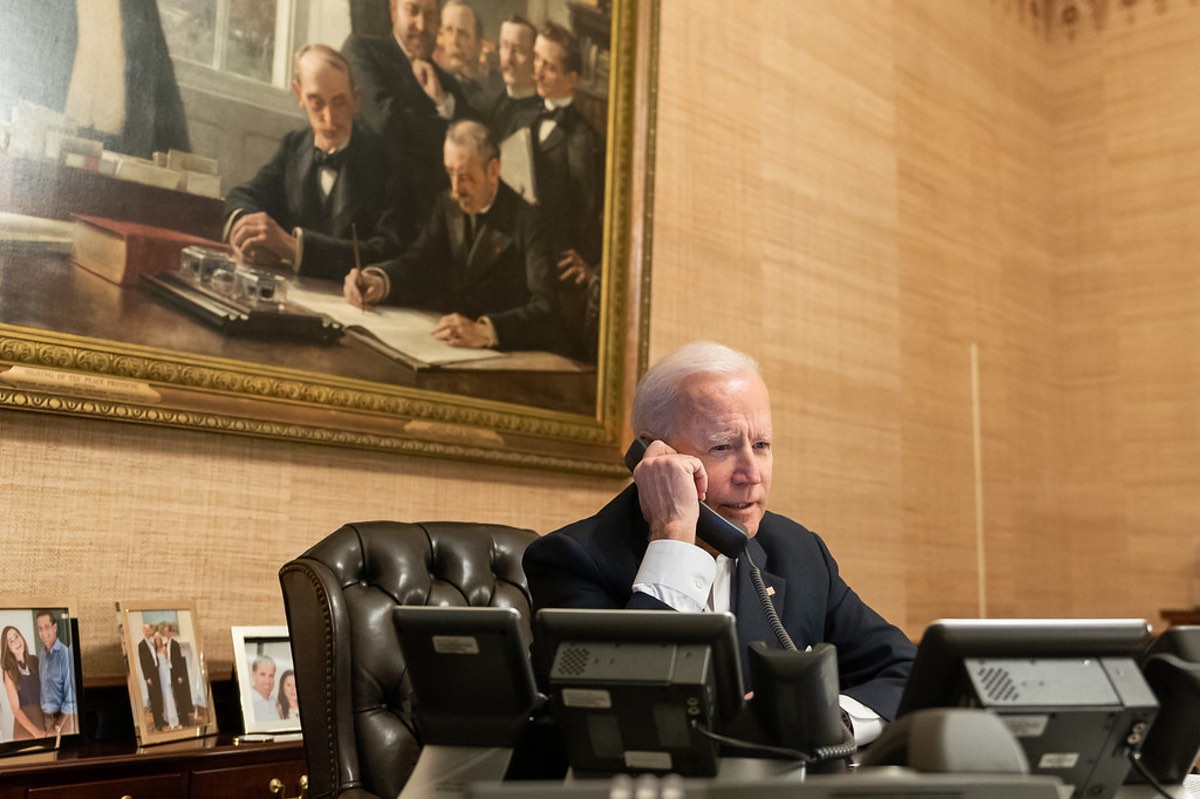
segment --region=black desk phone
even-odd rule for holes
[[[700,512],[697,524],[696,535],[728,558],[735,559],[743,552],[748,540],[747,533],[741,526],[722,517],[701,500],[699,506]],[[649,443],[641,438],[635,438],[625,453],[625,464],[631,473],[642,459]]]

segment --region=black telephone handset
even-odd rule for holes
[[[717,551],[729,558],[736,559],[743,551],[748,541],[747,532],[735,523],[723,518],[702,501],[700,501],[696,533],[698,537],[705,541]],[[644,456],[648,443],[640,438],[635,438],[625,453],[625,464],[631,473]]]

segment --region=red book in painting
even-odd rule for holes
[[[208,239],[164,228],[131,222],[77,214],[72,249],[72,261],[81,267],[119,285],[133,285],[144,274],[153,274],[178,269],[182,248],[195,245],[229,250],[227,245]]]

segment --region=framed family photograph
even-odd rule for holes
[[[118,602],[117,606],[118,628],[127,669],[127,680],[132,713],[139,743],[143,746],[215,734],[217,730],[210,685],[193,607],[186,603],[136,603]]]
[[[232,631],[235,670],[239,691],[244,729],[247,734],[291,734],[300,732],[301,728],[293,662],[288,628],[284,625],[274,626],[233,626]]]
[[[646,331],[658,0],[469,0],[474,25],[461,21],[464,4],[378,0],[275,0],[234,4],[139,0],[101,6],[68,0],[60,3],[9,3],[0,10],[0,302],[0,407],[455,459],[618,476],[629,398],[644,355]],[[391,169],[414,188],[370,221],[405,217],[391,252],[376,256],[366,222],[334,236],[276,221],[291,243],[286,257],[237,249],[237,265],[213,270],[229,280],[208,284],[202,256],[135,256],[148,241],[235,242],[241,201],[295,140],[309,142],[298,157],[319,173],[304,106],[297,53],[310,45],[342,52],[360,91],[353,139],[426,143],[366,167],[364,175]],[[343,298],[343,280],[357,263],[367,266],[409,255],[427,231],[448,231],[450,252],[491,264],[519,260],[474,300],[408,308],[400,287],[371,313],[361,313]],[[524,209],[535,205],[541,240],[501,229],[498,215],[472,245],[460,244],[467,198],[451,196],[442,152],[448,122],[478,122],[496,142],[499,185]],[[392,135],[390,80],[410,81],[421,65],[435,65],[443,87],[430,135]],[[458,315],[480,328],[458,339],[433,332]],[[565,76],[544,84],[534,74],[535,54]],[[426,14],[424,33],[410,41],[403,14]],[[404,68],[373,76],[370,64],[393,59]],[[306,267],[327,250],[336,254],[321,267]],[[431,104],[416,82],[402,89]],[[471,261],[462,267],[471,276],[486,268]],[[451,225],[434,225],[443,204]]]
[[[36,606],[32,607],[0,607],[0,668],[4,690],[0,692],[0,755],[32,749],[54,749],[71,740],[80,738],[80,701],[82,697],[82,679],[76,633],[67,607]]]

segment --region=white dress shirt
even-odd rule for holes
[[[714,558],[698,546],[685,542],[673,540],[650,541],[634,581],[632,590],[651,596],[680,612],[729,612],[731,607],[732,574],[736,562],[723,555]],[[839,705],[851,718],[856,743],[861,746],[877,738],[882,731],[884,722],[878,714],[851,697],[839,694]]]

